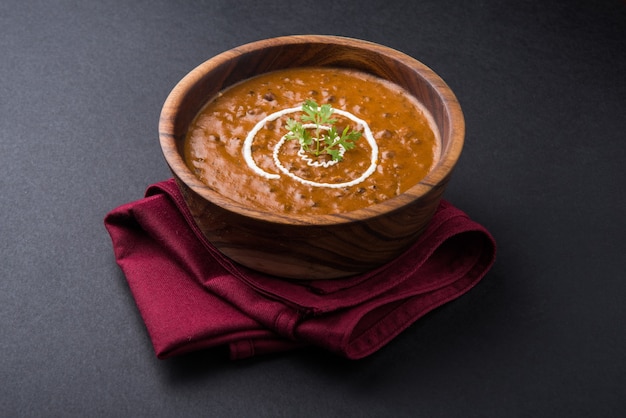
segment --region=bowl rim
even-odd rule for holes
[[[203,62],[190,71],[176,84],[167,97],[162,107],[158,125],[160,145],[167,163],[176,178],[196,193],[208,201],[230,212],[261,221],[293,225],[320,226],[346,223],[369,219],[389,214],[417,200],[444,181],[452,172],[461,154],[464,145],[465,129],[464,116],[457,98],[445,81],[430,68],[411,56],[392,48],[366,40],[332,35],[289,35],[260,40],[244,44],[222,52]],[[439,158],[435,165],[422,180],[399,195],[373,205],[347,212],[310,216],[299,214],[282,214],[250,208],[230,199],[211,189],[191,172],[178,150],[174,128],[177,113],[190,89],[203,79],[208,72],[241,56],[270,47],[309,43],[337,45],[360,49],[380,54],[411,68],[429,83],[443,105],[443,110],[447,115],[447,131],[450,139],[446,147],[442,147]],[[443,138],[444,132],[440,132]]]

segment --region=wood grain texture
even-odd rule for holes
[[[365,41],[331,36],[304,35],[275,38],[248,44],[225,52],[205,62],[189,73],[172,91],[163,106],[159,126],[160,143],[166,160],[181,189],[195,221],[208,240],[227,256],[252,269],[281,277],[297,279],[324,279],[344,277],[370,270],[395,258],[416,240],[434,214],[463,146],[465,129],[463,114],[456,98],[444,81],[422,63],[398,51]],[[230,85],[258,74],[280,69],[304,66],[323,66],[353,68],[371,73],[400,85],[422,102],[432,113],[442,138],[442,156],[426,178],[403,194],[379,204],[348,213],[320,216],[313,220],[302,216],[257,211],[240,205],[217,193],[200,181],[188,168],[183,159],[182,148],[189,124],[209,98]]]

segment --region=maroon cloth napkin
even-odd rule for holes
[[[227,346],[232,359],[314,345],[356,360],[376,351],[429,311],[465,293],[482,278],[494,262],[496,246],[490,232],[443,199],[427,229],[416,243],[400,257],[374,271],[344,279],[291,281],[261,274],[236,264],[223,256],[204,238],[193,221],[174,179],[151,185],[143,199],[120,206],[106,215],[105,225],[111,237],[116,260],[125,275],[158,357],[163,358],[210,347]]]

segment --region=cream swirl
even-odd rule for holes
[[[371,175],[377,169],[378,153],[378,146],[369,126],[366,122],[349,112],[338,109],[333,109],[333,113],[346,117],[362,127],[364,136],[371,148],[370,159],[370,166],[357,178],[348,182],[336,183],[327,183],[315,182],[298,176],[290,171],[280,162],[279,157],[280,151],[286,140],[285,134],[274,147],[272,155],[275,164],[280,172],[303,184],[316,187],[337,188],[352,186],[361,183]],[[242,151],[244,159],[249,168],[253,170],[258,175],[268,179],[276,179],[280,178],[280,173],[270,173],[260,168],[253,159],[252,152],[252,145],[257,134],[266,124],[288,114],[301,112],[302,106],[279,110],[267,116],[258,122],[248,134],[244,142]],[[301,148],[298,154],[309,165],[321,167],[328,167],[337,161],[322,163],[315,162],[305,155],[305,151]],[[315,127],[315,124],[305,124],[305,128]],[[330,128],[322,125],[321,128],[327,130]],[[340,155],[346,151],[341,147]]]

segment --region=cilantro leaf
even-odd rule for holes
[[[315,125],[313,136],[308,129],[304,127],[302,123],[290,118],[286,122],[288,132],[285,137],[288,140],[297,140],[300,142],[302,149],[318,157],[325,154],[331,157],[332,161],[342,161],[343,152],[355,148],[355,142],[361,137],[361,133],[357,131],[351,131],[349,126],[346,126],[340,136],[334,125],[337,120],[332,118],[333,110],[330,104],[326,104],[319,106],[314,100],[308,99],[302,106],[302,112],[301,121]]]

